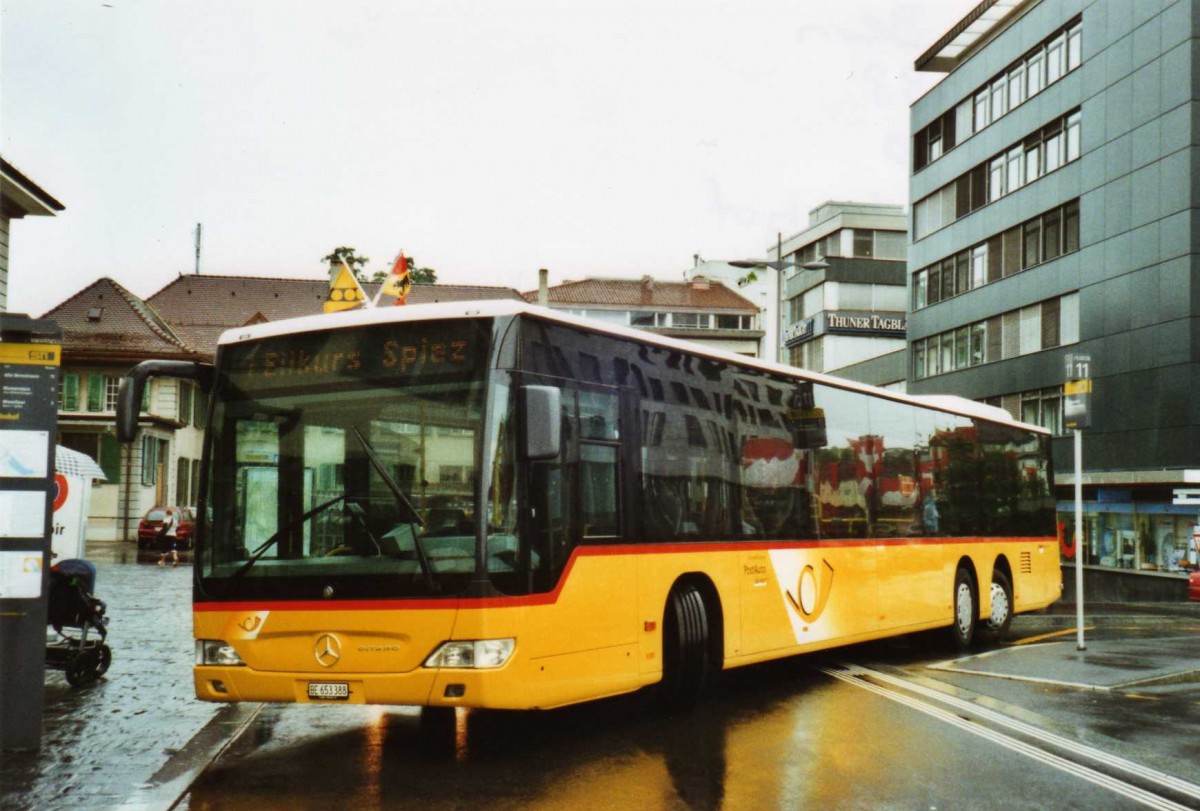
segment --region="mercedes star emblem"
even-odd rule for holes
[[[324,667],[331,667],[339,661],[341,654],[341,644],[337,637],[331,634],[324,634],[318,638],[314,648],[314,652],[318,663]]]

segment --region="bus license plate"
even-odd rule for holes
[[[318,700],[344,700],[349,698],[349,684],[342,682],[310,682],[308,685],[308,698]]]

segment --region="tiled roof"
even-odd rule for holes
[[[147,299],[189,344],[212,352],[221,333],[226,329],[264,321],[273,321],[322,313],[330,289],[326,279],[308,279],[197,275],[180,275],[177,279]],[[413,285],[407,299],[409,304],[510,298],[521,300],[517,290],[500,286],[435,285]],[[374,298],[380,284],[368,283],[363,286],[369,298]],[[395,301],[391,296],[384,296],[379,305],[386,306]]]
[[[198,275],[182,275],[144,301],[109,278],[101,279],[45,315],[57,319],[64,333],[64,349],[73,352],[77,358],[109,355],[122,358],[139,355],[146,357],[211,356],[221,333],[232,327],[322,313],[330,288],[326,279],[309,279]],[[522,300],[521,294],[511,287],[455,285],[413,285],[407,299],[409,304],[496,299]],[[367,283],[364,288],[372,299],[380,285]],[[100,309],[99,320],[88,320],[89,311]],[[380,304],[387,307],[395,300],[385,296]]]
[[[43,317],[56,319],[63,332],[63,351],[88,356],[122,358],[138,356],[152,357],[191,356],[196,353],[153,308],[110,278],[103,277],[48,312]]]
[[[717,281],[701,282],[674,282],[646,279],[607,279],[595,278],[569,282],[548,288],[550,306],[604,306],[652,309],[670,308],[712,312],[723,311],[731,313],[758,312],[758,306]],[[536,302],[538,295],[537,290],[523,294],[527,301]]]

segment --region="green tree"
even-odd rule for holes
[[[326,265],[339,264],[344,261],[361,284],[366,281],[364,270],[365,265],[370,261],[367,257],[358,255],[355,247],[345,246],[338,246],[329,254],[321,259]]]
[[[413,263],[410,259],[410,277],[413,284],[435,284],[437,280],[437,275],[435,269],[424,267],[416,269],[411,268]]]

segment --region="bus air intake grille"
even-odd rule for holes
[[[1020,553],[1020,562],[1019,564],[1021,573],[1026,574],[1032,574],[1033,570],[1032,561],[1032,552],[1025,551]]]

